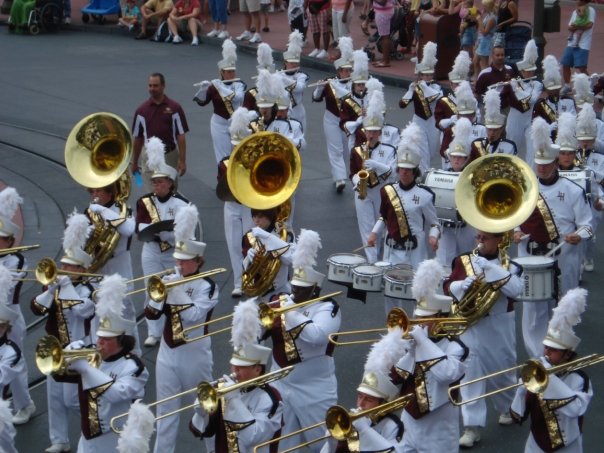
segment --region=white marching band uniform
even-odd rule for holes
[[[293,74],[283,73],[284,84],[288,92],[290,93],[291,105],[289,112],[289,118],[297,121],[301,124],[303,132],[307,130],[306,111],[303,102],[303,97],[309,78],[308,74],[301,71],[297,71]]]
[[[381,418],[376,423],[364,417],[362,417],[366,420],[358,419],[352,422],[358,434],[359,446],[359,451],[364,452],[384,452],[401,453],[404,451],[402,445],[403,429],[403,425],[400,419],[395,415],[389,414]],[[330,436],[320,451],[320,453],[335,453],[340,446],[339,443],[345,443],[345,441],[339,442]],[[352,414],[356,410],[351,410]]]
[[[519,83],[515,80],[511,80],[511,84],[513,93],[511,94],[515,99],[510,99],[510,108],[507,119],[505,133],[507,138],[516,144],[517,148],[521,153],[526,162],[533,162],[533,156],[528,150],[532,150],[530,134],[530,129],[534,106],[540,97],[543,90],[543,84],[537,80],[532,80]]]
[[[306,141],[304,135],[304,130],[302,124],[299,120],[290,117],[286,119],[276,118],[270,123],[265,131],[278,133],[289,139],[299,151],[303,151],[306,147]]]

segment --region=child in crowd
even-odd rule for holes
[[[576,7],[576,12],[575,19],[572,24],[572,26],[579,27],[584,27],[591,22],[588,8],[586,4],[579,3]],[[568,40],[569,46],[573,47],[577,47],[581,37],[585,29],[577,29],[572,31],[571,30]]]
[[[497,22],[496,5],[494,0],[482,0],[482,12],[477,16],[478,34],[478,40],[475,51],[474,60],[474,73],[477,77],[481,70],[487,67],[490,55],[492,50],[495,31]]]
[[[135,0],[126,0],[124,5],[122,7],[122,14],[118,21],[119,26],[128,27],[128,30],[131,31],[140,24],[141,18],[141,13],[139,8],[136,4]]]

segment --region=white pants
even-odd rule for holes
[[[339,117],[334,116],[331,112],[325,111],[323,122],[324,131],[327,147],[328,156],[331,168],[332,177],[334,181],[344,180],[348,180],[348,163],[349,159],[348,146],[348,140],[345,134],[339,127]]]
[[[302,124],[302,130],[305,135],[307,130],[306,125],[306,113],[304,105],[300,102],[294,107],[290,108],[290,118],[297,120]]]
[[[569,445],[562,448],[556,450],[556,453],[583,453],[582,442],[582,435]],[[530,433],[526,443],[524,453],[544,453],[544,451],[538,446],[533,437],[532,433]]]
[[[211,129],[210,130],[217,165],[223,159],[231,154],[232,149],[232,145],[230,141],[230,136],[229,127],[230,121],[223,118],[216,114],[212,114],[210,124]]]
[[[56,382],[50,375],[46,382],[47,386],[48,419],[49,425],[49,435],[51,444],[69,444],[69,439],[68,435],[69,431],[69,410],[75,411],[79,414],[78,384]]]
[[[337,11],[332,8],[332,28],[333,38],[336,43],[340,37],[345,37],[350,36],[350,32],[349,27],[353,17],[354,7],[351,3],[351,6],[346,17],[347,21],[346,23],[342,22],[342,18],[344,15],[344,11]]]
[[[547,332],[548,325],[552,311],[556,304],[556,300],[552,299],[548,301],[530,302],[523,302],[522,325],[523,340],[528,356],[532,358],[543,356],[543,340]]]
[[[157,359],[156,372],[156,399],[162,399],[195,387],[202,381],[211,381],[213,361],[211,350],[211,338],[201,340],[174,348],[169,348],[162,339]],[[180,413],[157,421],[157,433],[154,450],[155,453],[175,453],[180,417]],[[193,404],[196,397],[195,391],[182,397],[173,399],[157,406],[157,416],[170,412],[186,405]],[[183,413],[188,423],[193,411]]]
[[[28,375],[27,360],[24,360],[24,364],[23,371],[12,381],[10,386],[13,397],[13,407],[14,411],[18,411],[28,406],[33,403],[29,393],[28,384],[29,386]],[[24,349],[24,342],[26,331],[26,326],[20,305],[16,304],[12,304],[7,306],[19,315],[13,324],[13,326],[7,337],[12,341],[20,348],[23,353]]]
[[[367,195],[365,199],[361,200],[358,195],[358,192],[353,192],[359,231],[361,239],[361,245],[366,245],[369,237],[376,222],[380,215],[380,205],[381,201],[380,196],[379,186],[374,188],[367,188]],[[375,247],[365,247],[364,251],[367,257],[368,263],[372,264],[378,261],[379,244],[381,244],[381,237],[378,237]]]
[[[112,431],[110,431],[98,437],[91,439],[87,439],[83,436],[79,438],[77,453],[104,453],[117,451],[118,435]]]
[[[460,337],[469,349],[469,355],[465,362],[466,366],[466,373],[461,382],[466,382],[509,367],[516,365],[515,322],[514,311],[484,317],[476,324],[464,332]],[[467,386],[461,388],[461,395],[463,400],[471,399],[488,391],[502,388],[516,383],[516,377],[514,373],[508,373]],[[462,406],[463,426],[485,426],[487,412],[486,399],[482,398],[476,401]],[[514,396],[514,390],[499,393],[489,398],[492,402],[498,414],[508,413]]]
[[[420,148],[421,161],[420,162],[420,169],[422,173],[431,168],[431,160],[432,154],[436,156],[439,152],[440,144],[440,135],[438,130],[435,125],[435,120],[433,114],[427,121],[414,114],[413,118],[413,122],[421,128],[424,134],[424,139]]]
[[[526,159],[533,156],[527,156],[527,134],[530,140],[530,129],[532,118],[532,108],[526,112],[521,112],[513,108],[509,108],[508,118],[506,124],[506,139],[513,141],[516,145],[519,157],[520,157],[530,164],[534,161],[529,161]],[[526,133],[528,129],[529,134]]]
[[[228,201],[224,203],[224,226],[226,241],[233,273],[234,289],[241,289],[241,280],[243,268],[242,238],[245,233],[253,227],[250,208],[236,202]]]
[[[403,411],[401,418],[405,427],[401,451],[404,453],[417,453],[454,452],[458,451],[459,427],[459,408],[449,403],[447,403],[417,420],[412,417],[407,411]]]
[[[173,247],[162,253],[160,250],[159,244],[154,242],[147,242],[142,246],[141,263],[144,275],[158,273],[171,268],[174,268],[175,264],[175,260],[173,257]],[[148,330],[148,335],[161,339],[164,325],[165,319],[162,315],[158,320],[150,320],[145,318]],[[146,286],[148,279],[144,280]]]
[[[475,244],[475,238],[476,230],[468,224],[466,226],[458,228],[448,227],[442,227],[441,233],[441,237],[438,244],[438,248],[436,252],[436,257],[441,264],[446,267],[450,267],[454,258],[473,249]]]

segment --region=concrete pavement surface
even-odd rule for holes
[[[223,228],[222,204],[215,196],[216,167],[209,135],[210,107],[200,108],[191,101],[195,91],[193,82],[216,77],[219,48],[212,46],[174,46],[128,40],[119,34],[65,33],[35,37],[4,35],[0,48],[1,73],[0,148],[0,179],[18,189],[25,200],[23,209],[25,228],[24,244],[41,243],[42,248],[26,254],[31,268],[43,256],[60,257],[63,223],[66,216],[75,206],[81,211],[87,204],[87,192],[72,180],[63,166],[64,141],[72,127],[84,116],[98,111],[109,111],[121,116],[129,123],[136,107],[147,98],[146,84],[148,74],[158,71],[165,74],[167,81],[166,94],[183,104],[191,130],[188,136],[188,171],[181,181],[180,189],[199,209],[204,225],[204,239],[207,243],[206,268],[229,267]],[[361,246],[350,185],[340,196],[335,193],[326,156],[322,125],[323,105],[310,103],[310,91],[305,98],[308,118],[307,149],[302,155],[303,175],[296,197],[295,231],[308,227],[320,233],[323,245],[318,262],[325,263],[330,254],[348,252]],[[603,275],[602,259],[597,259],[594,273],[584,275],[584,284],[590,291],[588,312],[576,332],[583,338],[580,353],[603,352],[600,331],[604,310],[601,303],[603,291],[597,282]],[[347,407],[353,407],[368,347],[339,348],[335,354],[339,387],[339,403]],[[20,452],[40,452],[48,445],[46,393],[43,385],[31,390],[38,410],[29,424],[18,427],[17,445]],[[496,414],[490,413],[488,424],[475,451],[504,452],[522,451],[529,425],[502,427],[496,424]],[[372,294],[365,304],[339,297],[343,315],[343,330],[383,326],[385,317],[381,294]],[[586,370],[594,382],[596,393],[584,423],[585,452],[600,451],[604,436],[597,428],[604,425],[604,406],[600,393],[604,377],[602,366]],[[227,372],[231,350],[226,335],[218,335],[213,339],[214,375],[218,377]],[[402,90],[386,87],[387,121],[400,127],[410,120],[411,112],[395,106]],[[230,273],[215,277],[222,294],[214,316],[230,313],[236,302],[230,297],[232,278]],[[187,428],[190,411],[182,416],[176,451],[204,451],[203,443],[192,437]],[[41,325],[28,332],[25,350],[32,383],[41,377],[34,364],[35,344],[44,333]],[[154,363],[158,348],[144,348],[143,358],[151,373],[144,401],[155,400]],[[238,76],[248,82],[255,73],[256,57],[239,53]],[[28,324],[36,320],[29,310],[29,302],[41,289],[35,284],[27,284],[22,292],[22,305]],[[72,449],[77,445],[79,426],[77,415],[70,418]],[[136,276],[140,275],[140,244],[134,240],[133,255]],[[330,74],[308,69],[312,81]],[[519,359],[525,359],[522,341],[518,338]],[[343,289],[328,282],[323,292]],[[146,337],[146,331],[144,324],[140,326],[141,339]],[[135,188],[131,202],[142,194]],[[136,305],[142,310],[142,297]],[[599,258],[603,252],[598,244]]]

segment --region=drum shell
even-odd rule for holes
[[[413,281],[413,271],[411,267],[397,267],[397,268],[390,270],[385,273],[383,278],[384,282],[384,295],[396,299],[413,300],[412,292],[411,289]]]
[[[524,269],[521,277],[522,283],[522,291],[519,299],[526,302],[536,302],[547,301],[557,297],[557,287],[556,283],[557,273],[557,262],[552,258],[540,256],[528,256],[524,257],[519,257],[513,260]]]
[[[353,288],[359,290],[370,292],[381,292],[382,286],[383,269],[379,267],[371,265],[361,265],[356,267],[352,270],[353,278]]]
[[[437,213],[437,217],[441,223],[451,226],[461,225],[463,222],[457,212],[455,200],[455,187],[459,179],[460,173],[433,169],[425,173],[424,184],[430,188],[435,194],[435,208]]]
[[[330,256],[327,261],[328,265],[328,280],[337,283],[352,283],[353,281],[352,271],[355,266],[361,265],[366,263],[366,259],[361,255],[349,253],[342,253],[336,254]]]

